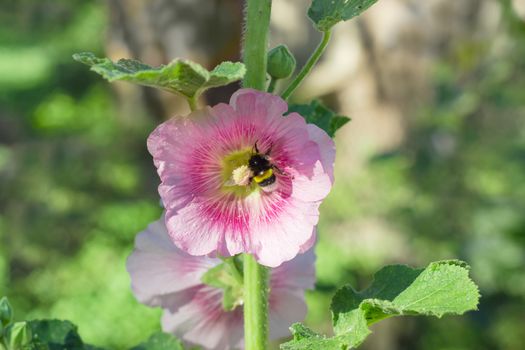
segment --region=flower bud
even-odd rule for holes
[[[16,322],[8,328],[7,335],[7,343],[8,349],[26,349],[30,343],[32,339],[32,332],[30,326],[25,322]]]
[[[268,56],[267,71],[272,78],[278,79],[282,79],[287,78],[294,72],[296,65],[296,61],[293,55],[285,45],[280,45],[268,51]]]
[[[11,323],[13,317],[13,313],[12,308],[8,301],[6,297],[3,297],[0,301],[0,323],[4,326],[6,326]]]

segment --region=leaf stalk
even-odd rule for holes
[[[301,70],[298,74],[281,95],[284,100],[288,100],[288,99],[298,87],[309,73],[320,58],[324,52],[328,44],[331,37],[331,30],[323,32],[323,36],[321,41]]]

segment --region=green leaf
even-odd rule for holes
[[[207,285],[218,288],[223,290],[222,306],[224,310],[231,311],[243,304],[243,282],[241,274],[242,269],[241,262],[237,260],[237,257],[224,258],[224,262],[207,271],[201,278],[202,282]]]
[[[172,335],[160,332],[157,332],[150,337],[147,341],[130,349],[131,350],[184,350],[182,342]]]
[[[333,316],[334,337],[328,338],[316,334],[302,326],[293,325],[294,340],[282,345],[281,349],[341,349],[354,348],[361,344],[371,332],[368,326],[388,317],[406,315],[421,315],[441,317],[448,314],[460,315],[467,311],[477,309],[479,298],[478,288],[468,276],[469,267],[465,263],[455,260],[450,260],[431,263],[426,269],[415,269],[402,265],[395,265],[385,267],[375,274],[373,283],[365,291],[357,292],[349,285],[338,290],[333,299],[331,307]]]
[[[284,350],[298,350],[302,349],[315,350],[341,350],[341,341],[335,337],[330,338],[317,334],[305,326],[299,323],[295,323],[290,328],[293,336],[293,340],[280,345],[280,348]]]
[[[330,30],[333,26],[339,22],[348,20],[359,15],[379,0],[313,0],[313,1],[308,11],[308,15],[315,24],[317,29],[324,32]]]
[[[6,329],[6,336],[5,338],[8,350],[104,350],[101,348],[84,344],[77,331],[77,327],[69,321],[51,320],[33,320],[35,321],[18,322],[11,325]]]
[[[77,327],[69,321],[53,320],[36,320],[27,322],[30,327],[32,335],[32,344],[35,349],[64,350],[80,350],[84,349],[84,345],[77,331]]]
[[[6,297],[2,297],[0,300],[0,327],[3,326],[5,327],[11,323],[13,316],[13,311],[11,306]]]
[[[176,59],[166,65],[162,65],[159,67],[152,67],[136,60],[128,59],[121,59],[115,63],[107,58],[97,58],[93,53],[86,52],[72,55],[75,60],[90,66],[92,70],[98,73],[111,82],[119,80],[157,88],[181,95],[189,99],[195,99],[206,90],[210,88],[226,85],[236,81],[242,79],[245,73],[245,68],[243,64],[238,62],[223,62],[210,72],[200,65],[196,63],[186,60]]]
[[[288,114],[294,112],[298,113],[305,118],[307,123],[315,124],[326,132],[329,136],[333,138],[337,130],[350,121],[348,117],[336,114],[324,105],[319,100],[315,100],[308,104],[294,104],[289,106]]]
[[[28,323],[33,334],[33,342],[38,343],[45,344],[47,349],[53,350],[64,349],[72,350],[77,349],[83,349],[84,345],[78,334],[76,325],[68,321],[54,320],[38,320],[36,321],[29,321]]]

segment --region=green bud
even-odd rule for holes
[[[296,65],[296,61],[293,55],[285,45],[280,45],[268,51],[268,58],[267,71],[273,78],[278,79],[283,79],[287,78],[294,72]]]
[[[7,341],[8,349],[16,350],[28,348],[27,347],[30,343],[32,339],[32,332],[30,326],[25,322],[16,322],[8,328],[6,337]]]
[[[6,326],[11,323],[13,316],[13,310],[6,297],[2,297],[2,299],[0,299],[0,323],[4,326]]]

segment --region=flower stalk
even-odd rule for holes
[[[193,112],[193,111],[197,110],[197,96],[193,96],[195,97],[188,98],[187,101],[191,111]]]
[[[329,30],[324,32],[321,42],[298,74],[290,84],[281,95],[284,100],[288,100],[288,99],[293,93],[309,73],[320,58],[325,50],[329,42],[331,35],[331,31]]]
[[[268,273],[267,268],[257,263],[253,257],[248,254],[244,254],[244,319],[245,341],[245,349],[250,350],[267,350],[268,326]]]
[[[246,350],[266,350],[268,334],[268,276],[267,269],[263,266],[259,265],[251,255],[244,254],[243,272],[244,276],[244,334]],[[271,9],[271,0],[247,0],[245,27],[246,28],[243,49],[243,60],[247,70],[243,83],[244,87],[251,88],[264,91],[266,86],[267,56],[268,37]]]
[[[265,91],[266,79],[267,53],[269,27],[271,8],[271,0],[247,0],[246,16],[245,23],[245,31],[243,53],[243,60],[247,71],[243,83],[244,87]]]
[[[272,93],[274,92],[277,85],[278,79],[272,77],[269,84],[267,91],[267,92]]]

